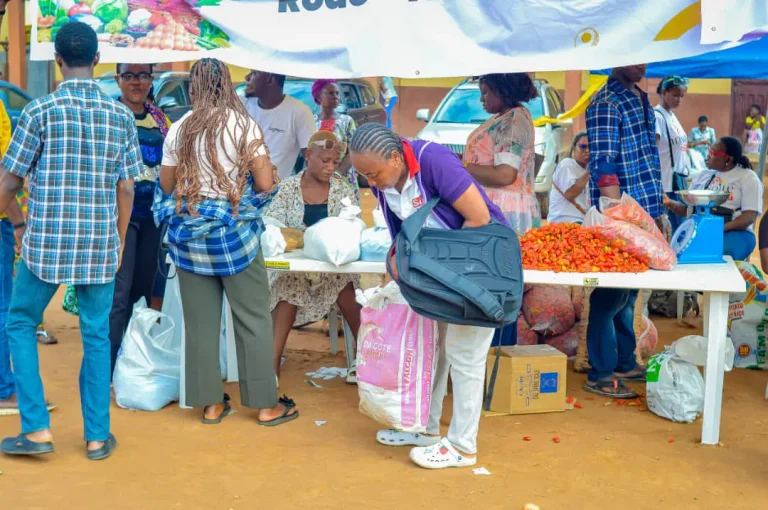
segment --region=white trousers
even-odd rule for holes
[[[477,454],[477,437],[482,408],[487,357],[494,333],[494,329],[471,326],[463,326],[440,323],[439,328],[439,342],[437,366],[433,383],[432,398],[427,433],[431,435],[439,435],[443,401],[447,393],[448,377],[450,372],[453,392],[453,413],[447,437],[451,444],[459,450],[467,454]]]

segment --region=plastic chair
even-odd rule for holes
[[[338,351],[338,327],[339,313],[336,307],[334,306],[329,313],[328,319],[329,325],[329,332],[331,347],[331,353],[335,355]],[[353,353],[356,340],[349,326],[342,316],[341,318],[344,330],[345,348],[347,363],[347,368],[352,367],[355,361]]]

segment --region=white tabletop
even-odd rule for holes
[[[385,262],[368,262],[358,261],[340,266],[336,266],[330,263],[307,258],[303,256],[303,250],[294,250],[296,251],[282,254],[278,256],[265,259],[265,265],[268,269],[301,272],[344,273],[371,274],[384,274],[386,271]]]
[[[725,257],[723,264],[700,264],[678,265],[671,271],[650,270],[642,273],[576,273],[524,270],[524,282],[528,284],[545,284],[594,287],[667,290],[680,290],[710,292],[745,292],[746,288],[745,283],[731,257]],[[386,270],[384,262],[354,262],[337,267],[329,263],[305,258],[301,249],[265,260],[268,269],[302,272],[377,274],[384,274]]]

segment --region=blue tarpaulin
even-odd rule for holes
[[[662,78],[674,74],[690,78],[721,78],[744,79],[768,79],[768,35],[757,40],[749,42],[737,47],[692,57],[649,64],[646,74],[647,78]],[[591,73],[600,75],[609,74],[611,70],[599,70]]]

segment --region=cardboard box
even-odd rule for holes
[[[567,356],[549,345],[531,345],[502,347],[497,377],[490,411],[495,414],[526,414],[565,411],[565,399]],[[487,360],[486,386],[489,383],[496,357],[497,348],[491,348]]]

